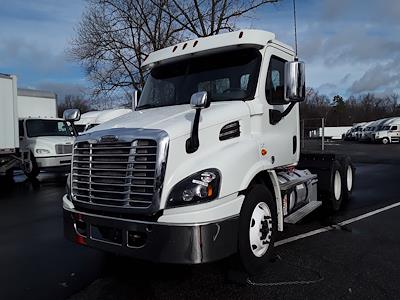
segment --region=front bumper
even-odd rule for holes
[[[237,252],[237,242],[238,216],[207,223],[197,224],[178,224],[142,221],[116,218],[88,213],[80,212],[72,208],[64,207],[64,233],[66,238],[79,244],[106,251],[154,262],[188,264],[195,264],[215,261],[226,257]]]
[[[71,155],[63,155],[61,156],[39,157],[36,157],[36,161],[38,165],[39,168],[54,168],[61,167],[59,168],[65,167],[69,167],[71,164]]]

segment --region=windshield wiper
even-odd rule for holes
[[[158,105],[150,104],[146,104],[136,107],[136,110],[140,110],[145,109],[154,108],[158,107]]]

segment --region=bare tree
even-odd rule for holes
[[[268,3],[275,3],[280,0],[249,0],[245,1],[237,0],[170,0],[168,5],[164,6],[163,10],[167,12],[170,17],[191,34],[197,37],[203,37],[218,34],[223,31],[231,31],[236,29],[236,23],[239,18],[247,17],[258,8]]]
[[[179,41],[182,28],[175,26],[175,22],[164,10],[165,0],[152,1],[140,0],[88,0],[88,7],[76,31],[76,36],[72,42],[72,46],[69,50],[71,57],[81,63],[90,81],[94,83],[95,93],[116,91],[119,87],[130,92],[132,88],[138,89],[143,87],[146,73],[142,66],[149,52],[163,48]]]
[[[190,0],[186,1],[182,0],[88,0],[87,8],[76,30],[76,35],[68,52],[73,59],[81,63],[89,80],[93,83],[95,95],[113,92],[131,94],[132,89],[142,89],[147,73],[143,66],[143,62],[150,52],[166,47],[181,41],[185,38],[194,36],[199,37],[217,34],[223,31],[233,30],[239,17],[248,17],[254,10],[267,3],[277,2],[279,0]]]
[[[90,105],[87,100],[86,100],[79,95],[65,95],[64,99],[61,103],[57,103],[57,112],[59,117],[63,117],[63,112],[67,109],[73,108],[78,109],[83,113],[84,113],[90,110]]]

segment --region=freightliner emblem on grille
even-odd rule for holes
[[[109,143],[116,142],[118,141],[118,137],[114,135],[105,135],[107,136],[103,136],[100,138],[100,142],[105,143]]]

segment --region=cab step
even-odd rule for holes
[[[312,201],[307,204],[288,216],[284,219],[284,222],[292,224],[294,224],[298,222],[306,216],[322,205],[322,202],[320,201]]]

